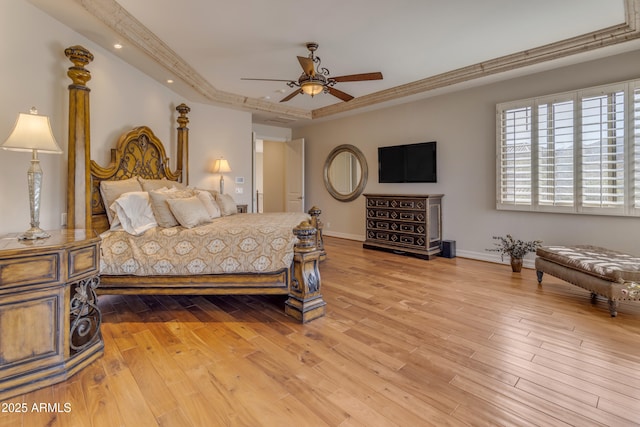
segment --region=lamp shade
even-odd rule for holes
[[[212,173],[227,173],[231,172],[231,169],[229,164],[227,160],[222,158],[220,159],[216,159],[211,170]]]
[[[32,107],[31,114],[19,113],[19,114],[13,129],[6,141],[1,146],[3,149],[17,151],[25,151],[29,152],[36,150],[39,152],[60,154],[62,152],[53,135],[48,116],[38,115],[36,110]]]

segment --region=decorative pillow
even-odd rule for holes
[[[151,206],[158,225],[165,228],[170,227],[177,226],[178,222],[171,211],[167,203],[167,200],[172,199],[177,199],[191,197],[195,196],[195,192],[192,190],[180,190],[176,188],[165,188],[157,190],[149,192]]]
[[[121,226],[128,233],[134,235],[138,235],[149,229],[157,226],[149,200],[149,193],[142,191],[137,192],[130,192],[122,194],[110,207],[115,214],[111,227],[112,230],[117,229]]]
[[[202,189],[202,191],[206,191],[210,193],[214,199],[214,201],[219,194],[220,194],[217,190],[209,189]]]
[[[226,194],[218,194],[216,197],[216,201],[220,207],[223,216],[227,216],[232,215],[237,213],[237,206],[235,202],[232,197]]]
[[[114,213],[110,208],[117,199],[123,194],[129,192],[137,192],[142,191],[142,187],[136,178],[110,181],[100,181],[100,191],[103,201],[103,202],[110,225],[113,221]]]
[[[180,225],[186,228],[191,228],[205,223],[212,222],[205,206],[197,196],[175,199],[167,199],[166,202]]]
[[[206,209],[211,219],[221,217],[221,211],[213,196],[209,191],[201,190],[196,190],[198,199],[202,202]]]
[[[148,192],[164,188],[169,188],[186,189],[186,186],[184,184],[174,181],[169,180],[165,178],[159,179],[146,179],[141,177],[137,177],[143,190]]]

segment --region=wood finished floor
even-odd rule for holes
[[[591,304],[588,292],[548,276],[539,288],[532,269],[512,274],[508,266],[463,259],[438,258],[428,261],[362,249],[360,243],[327,237],[328,260],[321,265],[324,297],[327,303],[327,317],[302,326],[284,315],[282,297],[169,297],[101,296],[105,356],[67,381],[15,398],[11,402],[71,404],[71,413],[0,414],[0,426],[344,426],[425,426],[468,425],[543,426],[640,425],[640,303],[621,303],[617,319],[609,317],[606,300]]]

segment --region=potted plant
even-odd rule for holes
[[[487,249],[487,251],[499,252],[503,261],[505,255],[509,255],[513,272],[520,272],[522,267],[523,259],[526,254],[530,252],[535,252],[537,247],[541,246],[542,241],[538,240],[530,241],[526,242],[518,239],[514,239],[509,233],[506,237],[498,236],[494,236],[493,239],[498,241],[494,243],[496,247],[495,248]]]

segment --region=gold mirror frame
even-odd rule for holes
[[[324,177],[324,183],[327,190],[335,199],[344,202],[352,201],[362,194],[366,185],[368,177],[368,168],[366,160],[362,152],[355,146],[347,144],[339,145],[331,151],[326,160],[323,173]],[[353,155],[359,163],[361,170],[360,179],[353,191],[345,194],[338,192],[329,179],[329,170],[335,158],[339,155],[346,152]]]

